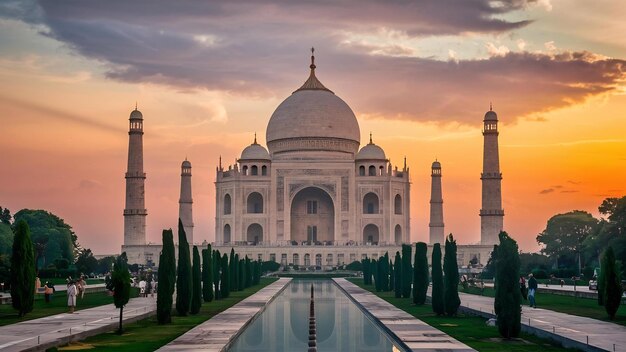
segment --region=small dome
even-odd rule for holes
[[[266,148],[259,144],[255,142],[245,148],[242,152],[240,160],[270,160],[269,154]]]
[[[130,119],[143,119],[143,115],[142,114],[139,110],[136,109],[132,111],[130,115]]]
[[[484,119],[486,121],[496,121],[498,120],[497,115],[493,110],[490,110],[485,114]]]
[[[441,166],[440,162],[436,161],[435,160],[432,164],[432,168],[441,168]]]
[[[190,168],[192,167],[190,162],[188,160],[184,160],[186,161],[183,161],[181,167],[184,168]]]
[[[370,141],[370,143],[366,145],[357,153],[356,160],[363,160],[367,159],[370,160],[374,159],[379,160],[387,160],[383,149]]]

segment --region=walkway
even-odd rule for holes
[[[594,319],[566,314],[539,308],[531,308],[524,304],[522,308],[522,328],[526,331],[545,337],[551,338],[561,342],[566,347],[573,347],[589,351],[605,350],[610,351],[626,351],[626,326]],[[472,313],[487,317],[493,317],[494,298],[469,294],[459,293],[463,310],[468,310]]]
[[[383,326],[387,333],[396,339],[401,341],[412,351],[475,351],[469,347],[437,329],[419,320],[375,295],[342,278],[335,278],[334,280],[339,286],[343,290],[347,293],[356,304],[365,310],[367,314]]]
[[[225,350],[253,319],[264,310],[265,306],[271,302],[277,295],[291,280],[291,278],[280,278],[280,279],[265,287],[258,292],[192,329],[168,344],[156,351],[220,351]]]
[[[98,334],[116,329],[119,323],[119,310],[112,304],[77,311],[73,314],[64,313],[0,327],[0,351],[22,351],[26,350],[37,351],[64,344]],[[125,307],[123,317],[125,323],[136,321],[154,314],[156,310],[156,298],[132,298]]]

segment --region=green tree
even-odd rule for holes
[[[247,288],[252,286],[253,278],[253,272],[252,261],[249,259],[247,255],[245,256],[246,270],[246,274],[245,287]]]
[[[388,266],[389,268],[389,291],[395,291],[395,274],[394,265],[392,261],[392,257],[391,259],[390,257]]]
[[[203,286],[202,284],[203,294],[203,298],[205,302],[210,302],[214,299],[213,284],[213,262],[211,245],[208,243],[208,248],[202,250],[202,278]]]
[[[28,224],[22,220],[17,220],[15,227],[15,235],[12,250],[10,280],[12,305],[18,312],[19,317],[22,317],[33,310],[35,287],[35,268],[34,251]]]
[[[372,273],[373,271],[374,285],[375,289],[378,293],[381,289],[382,285],[381,286],[382,280],[380,276],[380,266],[377,259],[372,259],[371,261]]]
[[[159,324],[166,324],[171,323],[171,316],[173,301],[173,295],[175,287],[176,277],[176,269],[175,248],[173,238],[173,233],[171,229],[167,230],[163,230],[162,237],[163,246],[159,259],[157,295],[157,320]]]
[[[89,249],[84,249],[79,255],[77,259],[75,264],[79,273],[83,273],[88,275],[95,272],[98,267],[98,261],[93,255],[92,251]]]
[[[213,253],[213,275],[214,285],[215,299],[217,300],[222,298],[221,293],[220,283],[221,275],[221,255],[219,251],[220,250],[214,250]]]
[[[193,287],[192,286],[193,284],[191,276],[191,268],[190,247],[187,241],[186,234],[181,220],[179,218],[178,228],[179,250],[178,264],[177,269],[176,294],[176,309],[179,316],[186,316],[190,309],[190,304]]]
[[[107,256],[100,259],[98,259],[98,264],[96,269],[96,273],[99,274],[105,274],[110,272],[116,260],[115,256]]]
[[[402,271],[401,266],[402,268],[401,256],[399,251],[397,251],[395,257],[394,263],[395,271],[395,280],[394,294],[395,298],[400,298],[402,294]]]
[[[363,278],[364,285],[371,285],[371,273],[369,260],[366,256],[366,258],[362,259],[361,266],[362,264]]]
[[[235,253],[234,248],[231,248],[231,250],[229,260],[229,292],[237,291],[238,286],[237,285],[237,262],[235,258]]]
[[[193,246],[193,256],[192,279],[192,292],[190,309],[190,313],[194,315],[199,312],[202,304],[202,295],[201,274],[201,270],[200,255],[197,246]]]
[[[70,225],[66,224],[64,220],[49,212],[42,210],[36,210],[24,209],[17,212],[14,216],[15,222],[22,220],[26,221],[31,229],[32,239],[33,243],[40,243],[46,245],[43,254],[43,258],[39,258],[40,253],[37,253],[37,262],[39,267],[45,267],[48,263],[52,263],[55,259],[62,258],[67,260],[71,263],[75,263],[75,258],[78,253],[79,245],[77,240],[77,236]]]
[[[228,256],[225,252],[221,260],[221,271],[220,294],[221,298],[228,298],[230,291],[230,273]]]
[[[460,305],[460,299],[458,293],[458,289],[459,277],[457,261],[457,249],[456,242],[451,234],[449,234],[445,242],[445,249],[443,269],[444,271],[444,305],[446,313],[449,317],[455,315]]]
[[[12,251],[13,242],[14,234],[11,228],[11,226],[0,222],[0,255],[10,255]]]
[[[0,207],[0,223],[7,225],[11,225],[11,220],[12,218],[10,210],[8,208],[4,208]]]
[[[495,267],[496,271],[494,308],[497,318],[497,323],[499,331],[502,337],[509,339],[519,336],[521,329],[521,294],[519,282],[520,272],[520,263],[518,245],[505,231],[499,232],[499,243],[495,258],[496,258],[496,263]]]
[[[427,255],[427,244],[423,242],[418,242],[416,245],[416,249],[414,261],[413,291],[413,303],[417,305],[422,305],[425,303],[429,282],[429,273]]]
[[[411,295],[412,280],[413,272],[411,262],[412,249],[411,245],[407,244],[402,244],[402,297],[405,298],[409,298]]]
[[[435,243],[433,246],[432,259],[432,290],[431,294],[432,298],[432,306],[433,312],[439,316],[445,314],[444,297],[444,285],[442,268],[441,259],[442,256],[441,251],[441,247],[439,243]]]
[[[609,198],[605,199],[598,209],[602,215],[607,218],[601,220],[597,230],[593,235],[588,237],[585,242],[586,252],[589,257],[593,258],[595,263],[600,263],[601,254],[610,246],[612,247],[617,261],[621,262],[620,271],[622,275],[626,275],[626,196],[619,198]]]
[[[610,245],[605,251],[602,257],[601,264],[600,280],[602,283],[603,291],[598,293],[603,296],[603,301],[605,309],[611,320],[615,320],[615,315],[620,305],[623,292],[621,284],[620,272],[614,254],[613,248]]]
[[[576,262],[580,270],[583,266],[581,255],[584,247],[583,244],[586,238],[593,234],[598,224],[598,220],[593,217],[590,213],[583,211],[576,210],[563,214],[559,214],[554,216],[548,220],[545,230],[537,236],[536,240],[540,244],[546,245],[541,251],[556,261],[557,267],[564,266],[574,267]]]
[[[117,258],[112,275],[112,281],[114,296],[113,295],[115,307],[120,309],[119,324],[117,333],[122,335],[123,331],[122,327],[123,317],[123,309],[130,299],[130,282],[131,280],[128,268],[126,252],[124,252]]]

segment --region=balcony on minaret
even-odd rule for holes
[[[502,209],[492,209],[484,210],[486,209],[481,209],[479,215],[482,216],[504,216],[504,210]]]
[[[146,173],[142,172],[126,172],[125,174],[125,178],[141,178],[145,179],[146,177]]]
[[[501,180],[502,178],[502,173],[496,172],[498,173],[492,173],[486,172],[488,173],[481,173],[481,180],[484,179],[497,179]]]
[[[147,215],[147,209],[124,209],[123,215],[125,216],[130,215]]]

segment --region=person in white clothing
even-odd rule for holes
[[[75,305],[76,307],[76,302],[77,288],[73,280],[68,283],[67,289],[68,303],[68,305],[70,310],[69,313],[74,313]]]

